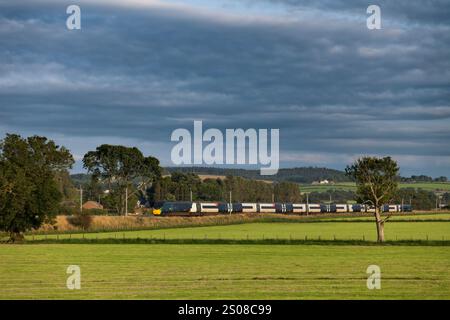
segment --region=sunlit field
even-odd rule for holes
[[[382,246],[375,245],[376,233],[373,217],[358,217],[354,218],[332,217],[307,222],[300,220],[289,220],[282,222],[256,222],[226,225],[168,228],[150,230],[27,235],[25,244],[14,245],[6,244],[0,245],[0,299],[259,299],[450,299],[450,251],[445,244],[413,245],[402,244]],[[450,241],[450,213],[394,216],[386,224],[386,237],[387,241],[406,240],[423,240]],[[248,240],[284,239],[289,240],[357,240],[374,241],[350,245],[327,245],[273,244],[269,241],[256,244],[213,244],[206,241],[215,239]],[[189,240],[185,243],[173,244],[139,244],[135,243],[105,244],[96,243],[95,239],[133,240],[146,239]],[[368,266],[374,264],[381,267],[381,290],[369,290],[366,285]],[[81,290],[69,290],[66,286],[68,265],[78,265],[81,269]],[[66,241],[70,239],[74,243],[39,243],[46,239],[50,241]],[[84,238],[95,242],[83,244],[75,242]],[[203,244],[189,244],[190,239],[202,240]]]
[[[172,239],[232,239],[236,240],[243,239],[288,239],[353,240],[376,240],[376,233],[375,222],[322,222],[300,223],[291,222],[261,223],[253,223],[219,226],[195,227],[119,232],[110,232],[38,235],[28,235],[27,240],[58,239],[78,239],[82,238],[89,239],[132,239],[141,238]],[[387,223],[385,228],[386,240],[450,240],[450,222],[412,222],[401,221]]]
[[[407,247],[325,246],[237,245],[52,245],[0,245],[0,299],[11,298],[42,299],[187,299],[450,299],[450,251],[445,247]],[[379,265],[382,273],[381,290],[369,290],[366,286],[366,268],[373,263]],[[81,271],[81,290],[70,290],[66,289],[67,265],[80,265]]]

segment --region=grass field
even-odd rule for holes
[[[301,184],[300,187],[301,192],[325,192],[329,190],[354,191],[356,190],[356,184],[349,182],[343,182],[341,183],[323,185]],[[450,192],[450,182],[445,183],[431,182],[429,183],[400,183],[399,186],[401,188],[410,188],[421,189],[429,191],[441,191]]]
[[[450,249],[443,247],[395,247],[335,246],[227,245],[0,245],[0,299],[11,298],[38,299],[236,299],[450,299]],[[366,286],[366,269],[371,263],[381,267],[381,290],[368,290]],[[67,266],[76,264],[81,267],[81,290],[70,290],[66,288]]]
[[[376,231],[374,222],[313,222],[309,223],[281,222],[274,223],[254,223],[218,226],[195,227],[119,232],[106,232],[79,234],[43,235],[27,236],[27,240],[38,239],[64,239],[89,238],[93,239],[118,238],[125,238],[129,239],[136,238],[181,239],[293,239],[312,239],[331,240],[335,239],[344,240],[376,240]],[[450,240],[450,222],[405,222],[387,222],[385,228],[386,240]]]
[[[28,244],[18,245],[0,245],[0,299],[258,299],[450,299],[450,251],[444,243],[432,244],[420,243],[413,246],[405,244],[379,246],[372,243],[329,245],[269,244],[213,244],[205,242],[201,244],[97,244],[64,244],[32,243],[33,239],[118,239],[212,239],[256,240],[261,239],[296,239],[347,240],[375,240],[375,225],[371,217],[307,217],[299,219],[286,216],[284,220],[223,225],[169,228],[137,231],[36,235],[27,235]],[[386,226],[386,240],[450,240],[450,213],[393,216]],[[366,286],[367,277],[366,268],[373,263],[381,268],[381,290],[368,290]],[[66,288],[67,270],[68,265],[78,265],[81,269],[81,290],[70,290]]]

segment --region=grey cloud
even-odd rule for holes
[[[397,21],[405,23],[415,24],[450,25],[450,3],[446,0],[413,1],[407,0],[398,0],[394,1],[388,0],[379,0],[375,1],[361,0],[323,0],[319,1],[311,0],[263,0],[271,3],[284,4],[292,9],[303,10],[307,10],[313,8],[327,12],[338,12],[356,16],[364,12],[369,5],[376,4],[382,9],[382,15],[393,21]],[[236,0],[245,2],[248,4],[254,4],[257,0]]]
[[[191,128],[193,120],[203,120],[206,127],[281,128],[281,153],[327,153],[335,155],[337,161],[329,164],[342,169],[347,154],[383,153],[413,156],[449,156],[450,133],[447,124],[450,117],[450,33],[446,26],[431,24],[423,28],[412,22],[405,27],[397,26],[373,32],[350,20],[336,18],[331,26],[327,21],[301,20],[284,20],[280,17],[241,22],[239,15],[232,19],[215,19],[220,13],[198,15],[190,11],[168,9],[104,6],[96,4],[82,6],[82,31],[65,30],[65,6],[44,3],[38,6],[0,3],[0,127],[24,131],[78,137],[101,137],[115,141],[119,137],[142,144],[148,141],[168,145],[171,130],[181,127]],[[359,2],[303,1],[305,8],[326,8],[340,12],[359,8]],[[428,23],[428,15],[442,8],[442,2],[431,2],[432,10],[419,14],[420,19]],[[156,155],[168,160],[167,147],[155,151]],[[395,7],[392,12],[400,12],[406,2],[400,1]],[[417,7],[415,2],[405,14],[410,17]],[[436,168],[424,168],[423,172],[436,172]],[[438,168],[450,175],[449,168]],[[443,18],[436,14],[436,20]]]

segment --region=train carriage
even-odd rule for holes
[[[258,212],[257,208],[257,204],[255,203],[242,203],[242,212],[245,213],[254,213]]]
[[[375,213],[375,207],[371,205],[369,205],[365,204],[367,205],[362,205],[363,207],[363,212],[370,213]]]
[[[199,210],[199,209],[196,203],[190,202],[164,202],[161,208],[156,208],[153,210],[153,214],[156,215],[179,215],[177,214],[185,215],[196,214]]]
[[[399,207],[401,206],[398,205],[386,205],[382,206],[382,212],[397,212],[399,211]]]
[[[307,207],[307,212],[310,213],[320,213],[324,212],[322,210],[324,209],[322,205],[318,204],[308,204]]]
[[[207,203],[201,202],[200,204],[199,202],[200,212],[205,213],[219,213],[219,203]]]
[[[399,211],[402,212],[412,212],[412,206],[408,204],[409,205],[399,205]]]
[[[307,209],[307,205],[305,204],[298,204],[294,203],[293,205],[292,203],[292,213],[295,213],[304,214],[308,212]]]
[[[258,212],[261,213],[276,213],[276,205],[273,203],[262,203],[258,205]]]
[[[345,204],[337,204],[335,205],[336,209],[335,212],[338,213],[345,213],[349,212],[349,205]]]
[[[221,202],[222,203],[218,203],[218,212],[224,214],[229,214],[233,212],[233,204],[229,203]]]
[[[351,204],[353,205],[348,205],[349,211],[347,212],[362,212],[364,209],[362,205],[360,204]]]

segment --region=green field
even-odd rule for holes
[[[77,234],[27,235],[28,244],[18,245],[0,245],[0,299],[251,299],[450,299],[450,251],[448,246],[432,244],[426,246],[405,244],[381,246],[372,244],[342,245],[254,244],[141,244],[57,244],[33,243],[32,240],[77,238],[100,239],[212,239],[256,240],[263,239],[291,239],[352,240],[375,240],[375,225],[371,217],[332,217],[308,222],[296,220],[283,222],[263,222],[227,225],[118,232],[109,232]],[[450,240],[450,213],[395,216],[386,225],[386,240]],[[81,290],[70,290],[66,288],[66,270],[69,265],[78,265],[81,269]],[[369,290],[366,286],[367,277],[366,268],[373,263],[381,268],[381,290]]]
[[[350,182],[340,182],[342,183],[330,184],[321,185],[305,184],[301,184],[300,186],[300,190],[302,193],[305,192],[325,192],[329,190],[350,191],[356,191],[356,186],[354,183]]]
[[[73,299],[369,299],[450,299],[450,250],[445,247],[417,247],[311,246],[252,245],[59,245],[0,245],[0,299],[11,298],[38,299],[60,298]],[[371,263],[381,267],[381,290],[368,290],[366,286],[366,269]],[[67,290],[66,285],[66,269],[68,265],[79,265],[81,269],[81,290]]]
[[[344,240],[376,240],[375,222],[313,222],[309,223],[287,222],[277,222],[275,223],[253,223],[232,225],[182,228],[120,232],[110,232],[77,234],[43,235],[27,236],[27,240],[38,239],[59,239],[92,238],[96,239],[115,238],[124,238],[131,239],[142,238],[175,239],[278,239],[312,239],[331,240],[335,239]],[[450,240],[450,222],[409,222],[387,222],[385,228],[386,240]]]
[[[321,185],[301,184],[300,187],[301,192],[325,192],[329,190],[350,191],[356,191],[356,185],[351,182],[341,182],[341,183]],[[445,183],[431,182],[429,183],[400,183],[399,186],[401,188],[410,188],[421,189],[429,191],[441,191],[450,192],[450,182]]]

